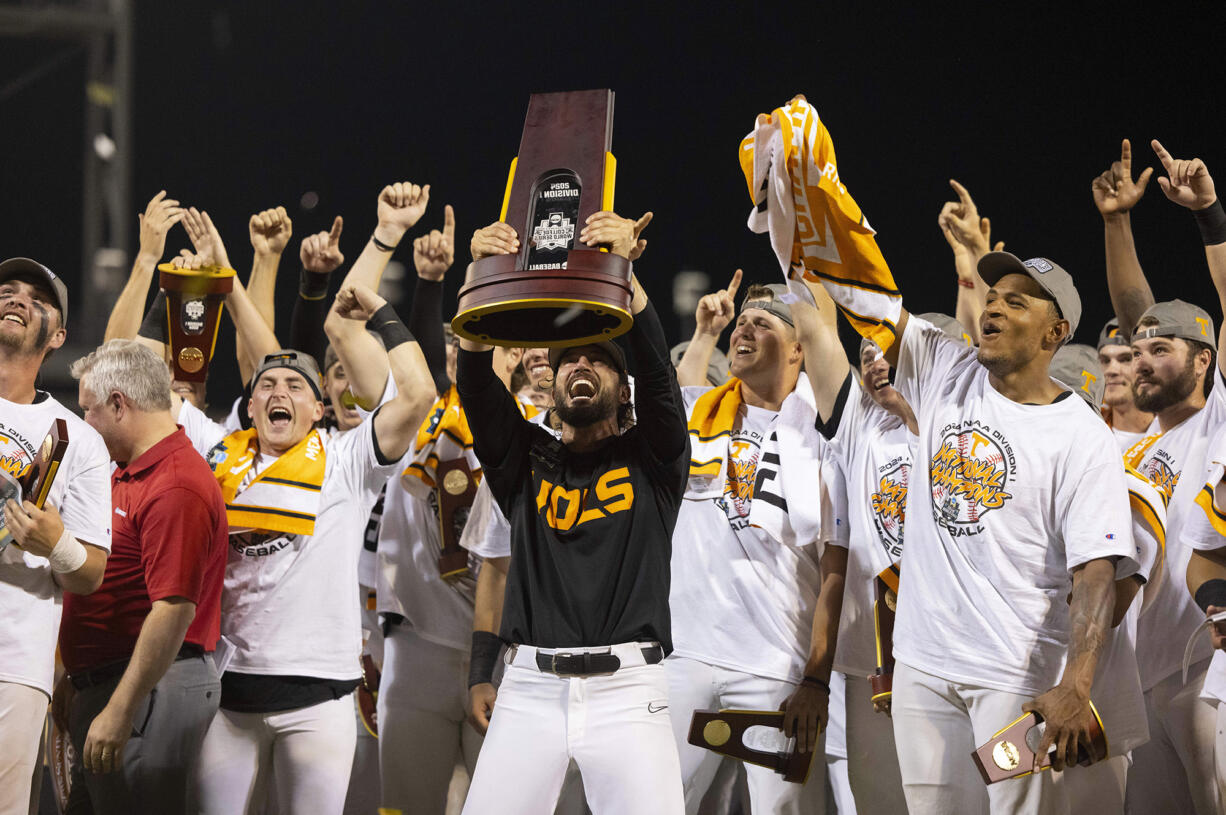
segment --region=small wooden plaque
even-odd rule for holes
[[[478,482],[464,458],[460,458],[438,463],[435,473],[442,546],[438,558],[439,572],[446,579],[454,579],[468,573],[468,552],[460,544],[461,535],[476,494]]]
[[[68,437],[67,424],[64,419],[57,418],[53,422],[34,457],[29,469],[21,481],[23,500],[32,502],[39,508],[43,507],[68,447]]]
[[[743,739],[746,731],[753,726],[764,726],[782,730],[784,713],[780,711],[725,710],[716,711],[696,710],[693,714],[687,741],[691,744],[747,762],[766,767],[783,776],[785,781],[802,784],[807,780],[814,753],[801,751],[794,739],[790,749],[785,753],[756,750],[745,745]]]
[[[1038,731],[1034,729],[1040,724],[1041,718],[1031,711],[1020,717],[995,734],[991,740],[977,748],[972,757],[986,784],[991,784],[1007,779],[1028,775],[1035,771],[1035,753],[1030,740],[1037,746]],[[1106,757],[1108,753],[1107,741],[1098,712],[1090,703],[1096,726],[1091,732],[1091,751],[1087,752],[1083,745],[1079,747],[1077,765],[1087,766]],[[1036,769],[1041,770],[1050,769],[1051,759],[1050,754],[1039,758]]]

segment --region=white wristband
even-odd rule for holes
[[[87,560],[87,552],[84,545],[79,542],[66,528],[48,556],[52,571],[60,574],[73,572],[80,568]]]

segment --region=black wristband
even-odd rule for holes
[[[159,290],[150,308],[144,317],[137,336],[145,337],[163,343],[167,343],[167,304],[165,292]]]
[[[327,296],[330,282],[330,274],[315,273],[304,269],[300,272],[299,293],[300,297],[307,300],[320,300]]]
[[[1219,579],[1206,580],[1196,591],[1194,597],[1195,602],[1207,615],[1209,606],[1226,607],[1226,579]]]
[[[403,343],[414,341],[413,335],[398,317],[390,302],[379,308],[366,323],[366,327],[380,336],[384,343],[385,349],[389,351]]]
[[[497,662],[503,643],[502,639],[494,633],[486,631],[473,631],[472,640],[468,686],[470,688],[478,684],[491,683]]]
[[[371,240],[378,250],[385,252],[392,252],[396,249],[396,245],[388,245],[379,240],[376,236],[372,234]]]
[[[1195,210],[1192,214],[1201,232],[1203,243],[1207,246],[1226,243],[1226,212],[1219,198],[1208,207],[1201,210]]]
[[[828,695],[830,692],[830,685],[825,681],[815,676],[805,675],[802,680],[802,684],[813,686],[825,691]]]

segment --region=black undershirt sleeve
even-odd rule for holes
[[[446,350],[442,322],[443,281],[429,281],[418,276],[409,317],[408,328],[417,340],[434,381],[437,394],[441,396],[449,389],[451,383],[446,371]]]
[[[291,315],[290,328],[290,343],[289,347],[310,354],[322,370],[326,353],[327,341],[323,326],[332,301],[328,297],[329,276],[302,270],[298,292]]]
[[[636,426],[647,442],[647,447],[659,462],[669,464],[683,458],[688,462],[688,439],[686,417],[683,401],[661,324],[653,305],[649,301],[647,306],[635,316],[633,327],[624,336],[629,355],[628,367],[635,378],[635,402]]]
[[[459,349],[457,366],[457,389],[473,439],[475,452],[481,463],[494,495],[501,505],[516,479],[529,444],[532,425],[522,418],[513,398],[492,370],[493,351],[476,352]]]
[[[850,390],[853,373],[849,371],[838,393],[829,418],[824,422],[819,414],[815,421],[815,427],[828,441],[835,436],[845,409]]]

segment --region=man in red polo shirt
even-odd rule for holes
[[[226,560],[227,527],[224,501],[212,472],[170,415],[170,377],[165,363],[149,350],[129,340],[113,340],[72,365],[72,375],[80,380],[79,401],[86,421],[100,433],[117,468],[112,475],[112,550],[101,588],[89,597],[66,595],[59,645],[70,678],[57,692],[55,712],[67,725],[85,772],[74,779],[72,798],[88,794],[94,813],[194,813],[191,774],[203,737],[218,707],[221,686],[211,654],[219,639],[220,596]]]

